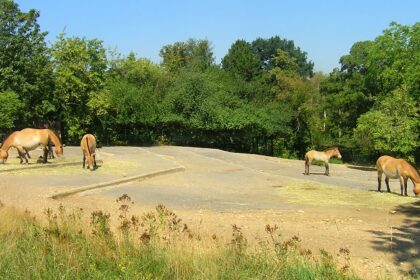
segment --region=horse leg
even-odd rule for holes
[[[19,147],[17,148],[18,152],[21,162],[20,160],[21,165],[23,163],[23,159],[25,160],[26,164],[28,164],[28,160],[26,156],[27,151],[21,147]]]
[[[400,176],[400,182],[401,196],[403,196],[404,182],[404,180],[402,176]]]
[[[84,153],[83,156],[83,170],[85,167],[86,157]]]
[[[390,191],[389,182],[389,177],[386,176],[385,178],[385,182],[387,187],[387,192],[392,192]]]
[[[309,175],[310,171],[311,160],[310,159],[306,159],[305,162],[305,175]]]
[[[47,163],[48,152],[48,148],[44,146],[43,149],[43,163]]]
[[[329,176],[329,166],[328,162],[325,162],[325,175],[328,176]]]
[[[377,175],[378,185],[378,192],[381,192],[381,184],[382,176],[382,172],[379,172],[379,170]]]
[[[408,196],[407,191],[407,187],[408,177],[406,178],[404,178],[404,188],[405,196]]]
[[[96,155],[95,154],[91,155],[93,156],[94,164],[94,168],[96,169],[97,168],[96,159]]]
[[[51,142],[49,142],[48,145],[48,155],[49,159],[54,159],[55,157],[54,158],[54,153],[53,151]]]
[[[29,150],[25,150],[26,157],[30,159],[31,158],[28,151]]]
[[[20,164],[23,164],[23,157],[20,151],[18,149],[18,153],[20,160]]]

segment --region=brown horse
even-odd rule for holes
[[[96,153],[95,155],[96,147],[96,141],[95,137],[91,134],[87,134],[83,136],[83,137],[80,144],[83,154],[83,168],[85,168],[85,163],[87,158],[88,167],[90,170],[94,170],[97,167],[96,162]]]
[[[340,159],[341,159],[341,155],[338,148],[336,147],[332,147],[322,151],[317,151],[313,150],[309,151],[305,154],[305,170],[304,174],[309,176],[309,168],[313,160],[322,161],[324,162],[325,166],[325,171],[324,175],[329,176],[329,166],[328,162],[331,157],[336,157]]]
[[[4,164],[8,157],[8,150],[12,147],[17,148],[22,164],[24,159],[28,164],[28,160],[26,156],[27,152],[35,149],[40,145],[43,149],[44,153],[43,158],[43,162],[47,163],[48,147],[52,142],[55,146],[55,149],[57,156],[61,156],[63,153],[63,148],[60,140],[55,133],[48,129],[39,129],[27,128],[20,131],[16,131],[11,134],[4,140],[0,149],[0,158]]]
[[[407,195],[407,182],[409,178],[412,181],[414,194],[417,195],[420,193],[420,174],[416,167],[412,165],[407,161],[403,159],[397,159],[390,156],[382,156],[378,158],[376,163],[376,167],[378,174],[378,191],[381,192],[381,186],[382,174],[385,173],[385,182],[387,187],[387,191],[390,192],[389,182],[389,178],[398,179],[400,180],[401,195],[403,195],[403,190],[406,197]]]
[[[57,132],[51,129],[47,129],[49,133],[50,140],[47,147],[48,153],[48,158],[50,159],[55,158],[52,146],[53,144],[55,147],[55,152],[58,156],[62,156],[63,154],[63,144],[62,144]],[[30,132],[30,131],[36,129],[34,128],[25,128],[20,131],[28,131],[29,134]],[[28,158],[32,158],[31,157],[26,149],[25,150],[25,154]],[[40,130],[42,129],[37,129]]]

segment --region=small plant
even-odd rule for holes
[[[236,252],[243,252],[247,245],[247,241],[242,232],[241,228],[235,224],[233,224],[232,227],[232,235],[231,242],[230,242],[233,248]]]
[[[109,224],[110,219],[110,215],[109,213],[105,213],[102,211],[98,210],[91,213],[91,226],[93,227],[92,234],[93,234],[100,237],[111,237],[112,235]]]

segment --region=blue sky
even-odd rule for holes
[[[315,69],[327,73],[337,66],[340,57],[348,52],[353,43],[364,40],[372,40],[388,27],[391,21],[411,25],[420,20],[420,0],[392,0],[304,1],[293,0],[289,1],[205,0],[171,0],[163,1],[123,0],[18,0],[17,2],[23,11],[33,8],[41,12],[39,22],[43,31],[49,31],[47,40],[52,43],[58,34],[65,30],[68,36],[75,36],[102,39],[105,47],[116,47],[123,55],[133,51],[139,56],[148,58],[155,62],[160,62],[159,51],[163,45],[186,40],[190,38],[207,39],[212,43],[215,56],[218,64],[235,40],[240,39],[251,41],[259,37],[268,38],[275,35],[295,41],[295,44],[308,53],[308,58],[315,63]]]

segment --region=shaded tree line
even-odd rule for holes
[[[314,65],[307,57],[307,53],[290,41],[276,36],[269,38],[258,38],[251,42],[240,40],[234,42],[220,64],[216,64],[210,41],[193,39],[163,46],[160,51],[162,62],[157,64],[131,53],[125,56],[115,51],[106,51],[101,40],[59,35],[51,46],[45,43],[46,32],[42,32],[37,21],[39,14],[35,9],[23,13],[12,0],[0,0],[0,133],[5,134],[9,131],[25,127],[52,127],[60,131],[65,143],[76,144],[85,132],[94,133],[103,145],[127,145],[172,144],[222,148],[226,150],[257,153],[285,157],[301,157],[308,149],[339,145],[347,150],[348,159],[367,159],[383,152],[414,158],[419,149],[419,120],[418,115],[420,75],[419,24],[404,26],[394,23],[373,41],[355,43],[348,54],[340,59],[341,67],[327,76],[313,71]]]

